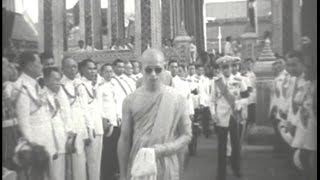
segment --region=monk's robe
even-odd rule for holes
[[[140,148],[147,147],[155,148],[159,153],[156,160],[157,166],[157,180],[179,180],[179,164],[177,154],[181,149],[187,146],[191,139],[192,134],[191,127],[191,119],[190,121],[185,99],[174,89],[168,86],[164,86],[162,91],[155,95],[149,95],[145,92],[144,87],[140,88],[126,98],[129,107],[128,112],[122,112],[125,113],[129,113],[130,115],[133,127],[132,138],[132,143],[127,171],[127,175],[128,179],[132,179],[130,173],[136,155]]]

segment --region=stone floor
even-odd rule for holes
[[[242,152],[242,172],[244,176],[240,180],[298,180],[302,179],[300,178],[296,171],[292,170],[288,161],[286,158],[274,154],[272,146],[262,146],[244,145]],[[199,137],[197,155],[192,157],[188,158],[187,166],[184,174],[182,180],[215,180],[217,165],[217,141],[216,136],[212,136],[206,140],[204,137]],[[233,176],[230,167],[227,170],[227,179],[230,180],[239,180]]]

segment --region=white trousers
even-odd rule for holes
[[[89,180],[100,180],[100,171],[101,165],[102,147],[102,135],[96,135],[96,136],[89,145],[85,148],[86,154],[87,166],[88,170],[88,174]]]
[[[53,160],[51,156],[51,158],[49,166],[50,177],[48,178],[51,180],[65,180],[66,163],[65,158],[65,154],[58,154],[58,158],[54,160]]]

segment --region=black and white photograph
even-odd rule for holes
[[[2,0],[2,180],[317,180],[317,0]]]

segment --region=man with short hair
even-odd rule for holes
[[[111,83],[113,84],[117,105],[116,109],[117,117],[116,123],[113,126],[113,131],[110,139],[109,146],[110,150],[109,155],[113,157],[113,161],[110,161],[106,162],[107,166],[104,170],[107,177],[112,178],[116,178],[119,172],[119,167],[117,157],[116,155],[117,151],[117,145],[120,134],[120,129],[122,122],[122,107],[123,101],[127,96],[133,92],[133,91],[127,81],[125,81],[124,68],[124,61],[120,59],[115,59],[112,65],[113,66],[114,76],[111,77]]]
[[[41,89],[36,79],[42,74],[42,66],[38,54],[34,52],[26,51],[19,54],[19,63],[22,73],[18,79],[16,83],[17,85],[13,93],[13,97],[16,97],[16,105],[15,107],[17,116],[18,124],[22,137],[26,138],[28,141],[33,142],[45,147],[46,151],[49,153],[50,159],[50,165],[53,160],[53,156],[56,152],[56,150],[52,133],[52,127],[48,118],[45,104],[42,95]]]
[[[199,109],[198,107],[195,111],[195,114],[196,118],[200,116],[202,117],[201,119],[203,130],[203,132],[206,138],[208,138],[211,134],[211,132],[209,122],[211,119],[211,117],[209,105],[209,95],[212,89],[211,84],[211,80],[207,77],[204,74],[204,69],[203,65],[198,65],[196,66],[197,74],[196,78],[197,77],[199,84],[199,89],[198,87],[199,93]]]
[[[114,175],[118,168],[114,165],[118,160],[116,154],[116,150],[117,149],[113,148],[117,146],[118,133],[113,133],[114,127],[119,127],[118,123],[118,119],[120,115],[118,114],[117,105],[116,94],[115,90],[114,85],[111,81],[113,76],[113,72],[112,65],[106,62],[101,68],[101,76],[105,79],[99,86],[99,93],[101,93],[102,101],[102,112],[104,132],[105,134],[103,138],[103,147],[101,167],[101,179],[109,179],[111,180],[115,178]]]
[[[79,40],[78,42],[79,50],[77,50],[81,52],[82,51],[86,51],[84,44],[85,46],[85,44],[83,40]]]
[[[141,67],[140,62],[136,61],[137,60],[133,60],[129,62],[133,63],[132,64],[133,70],[133,75],[134,75],[136,80],[140,79],[140,77],[141,79],[143,75],[142,75],[141,71]]]
[[[306,179],[314,179],[315,173],[315,169],[311,166],[310,160],[315,153],[317,149],[317,145],[316,141],[317,137],[317,123],[316,119],[315,114],[312,109],[312,97],[313,93],[312,92],[314,88],[311,82],[307,79],[305,74],[307,65],[307,63],[300,51],[293,51],[288,54],[286,64],[286,69],[291,76],[295,77],[293,89],[288,104],[289,104],[289,108],[286,127],[289,132],[293,135],[293,139],[291,143],[291,147],[295,150],[300,150],[300,157],[301,163],[303,167],[302,170],[303,174]]]
[[[180,150],[187,146],[192,137],[191,128],[191,122],[187,110],[185,99],[180,95],[171,87],[164,85],[160,75],[163,73],[164,55],[160,50],[152,49],[148,49],[143,53],[141,61],[143,65],[144,73],[144,84],[126,98],[123,104],[123,121],[120,139],[118,145],[118,152],[120,168],[120,180],[132,179],[132,168],[135,164],[134,160],[138,152],[144,150],[148,150],[154,152],[153,160],[156,164],[157,174],[157,179],[161,180],[163,179],[170,180],[179,179],[179,164],[177,154]]]
[[[67,95],[65,93],[61,88],[60,84],[60,80],[62,75],[57,67],[48,67],[43,69],[44,80],[45,86],[43,90],[43,95],[47,111],[48,119],[52,127],[52,131],[54,143],[56,151],[54,155],[52,163],[50,166],[50,173],[51,179],[58,180],[64,180],[66,177],[65,168],[66,170],[66,153],[72,149],[72,144],[67,144],[67,141],[73,139],[75,134],[73,133],[70,110],[70,106]]]
[[[72,128],[74,133],[76,134],[74,138],[74,148],[75,148],[74,152],[71,152],[71,163],[69,160],[67,163],[67,168],[69,172],[70,170],[74,179],[83,180],[87,180],[86,166],[85,143],[89,138],[83,110],[81,105],[80,98],[77,88],[81,83],[80,79],[75,78],[78,74],[78,64],[73,58],[69,57],[65,57],[62,61],[62,68],[63,76],[60,82],[61,82],[62,89],[68,97],[68,101],[70,105],[70,114],[72,122]]]
[[[50,52],[44,52],[40,54],[41,63],[43,67],[44,68],[51,67],[55,67],[56,65],[56,64],[53,54]]]
[[[248,92],[249,90],[248,105],[248,117],[246,125],[247,134],[251,130],[254,125],[256,120],[256,115],[255,117],[256,111],[256,76],[254,72],[253,73],[254,60],[250,58],[246,58],[244,62],[244,66],[245,72],[244,70],[243,76],[244,76],[249,79]]]
[[[227,150],[227,136],[230,131],[230,139],[232,151],[231,154],[231,165],[234,175],[241,178],[240,165],[240,144],[238,124],[241,119],[241,116],[239,111],[240,109],[238,105],[241,99],[244,98],[243,95],[246,89],[242,89],[244,88],[243,81],[237,80],[235,76],[231,73],[231,66],[232,59],[228,58],[225,56],[216,62],[221,66],[223,76],[222,76],[214,82],[214,91],[211,95],[211,105],[214,105],[214,111],[212,113],[214,121],[216,125],[216,129],[218,137],[218,173],[217,178],[220,180],[226,180],[226,165],[227,158],[226,154]]]
[[[101,157],[102,153],[102,137],[104,133],[103,129],[101,102],[99,95],[98,89],[98,85],[95,81],[97,71],[96,68],[96,63],[91,59],[86,59],[81,62],[82,70],[81,74],[82,74],[81,82],[77,89],[79,93],[80,100],[82,107],[83,112],[84,110],[85,116],[86,126],[87,126],[90,143],[85,149],[86,153],[88,173],[89,180],[99,180],[100,178]]]
[[[136,81],[137,81],[134,75],[133,74],[133,67],[131,63],[132,62],[126,61],[124,67],[125,67],[124,69],[125,81],[128,83],[132,90],[133,92],[136,88]]]

